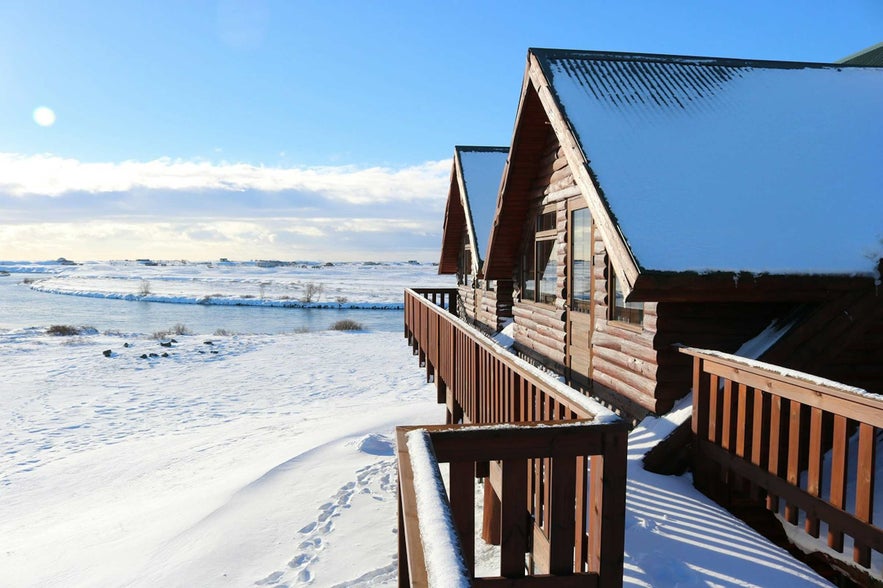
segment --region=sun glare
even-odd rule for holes
[[[33,120],[40,126],[45,127],[49,127],[53,125],[56,119],[56,116],[54,112],[51,108],[44,106],[38,106],[33,112]]]

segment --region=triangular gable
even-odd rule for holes
[[[480,253],[484,250],[495,207],[500,180],[508,152],[507,147],[465,146],[456,146],[454,155],[445,218],[439,274],[453,274],[457,272],[457,263],[460,246],[465,232],[472,252],[472,266],[479,273],[482,263]]]
[[[582,152],[549,88],[549,84],[535,56],[530,50],[517,113],[509,160],[505,169],[485,262],[485,274],[488,279],[510,279],[517,264],[522,230],[530,204],[528,194],[542,155],[548,126],[551,125],[564,152],[575,182],[584,196],[597,228],[606,246],[615,270],[629,291],[637,276],[638,269],[609,212],[595,185]]]
[[[505,175],[487,259],[488,278],[511,276],[525,219],[527,190],[521,177],[536,170],[536,137],[547,120],[558,137],[576,182],[585,197],[618,276],[634,299],[652,300],[677,295],[685,284],[722,290],[740,288],[738,277],[751,276],[754,284],[742,283],[741,297],[753,288],[807,288],[824,276],[826,284],[852,281],[847,275],[872,275],[878,258],[883,256],[883,168],[875,162],[883,150],[883,128],[878,124],[883,110],[883,70],[876,68],[686,57],[531,49],[529,55],[509,163]]]

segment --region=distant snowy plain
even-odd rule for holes
[[[395,425],[444,422],[444,410],[435,404],[435,391],[398,332],[331,332],[223,335],[203,333],[158,340],[144,334],[88,334],[66,337],[47,336],[44,328],[0,329],[0,587],[77,586],[391,586],[396,584],[396,480],[392,435]],[[677,412],[671,418],[645,421],[630,436],[625,566],[627,586],[825,586],[829,584],[694,490],[688,477],[658,477],[640,468],[641,455],[677,424]],[[149,267],[151,288],[186,302],[210,291],[229,297],[256,291],[268,268],[239,268],[216,281],[215,267]],[[359,281],[359,269],[326,281],[326,288],[359,303],[370,290],[400,300],[404,287],[450,285],[426,268],[401,265]],[[92,265],[49,274],[60,291],[70,278],[77,293],[98,296],[120,282],[131,288],[147,274],[131,264],[115,269]],[[480,569],[489,570],[494,562],[494,549],[479,548]],[[317,278],[326,269],[302,269]],[[291,269],[269,268],[278,276]]]

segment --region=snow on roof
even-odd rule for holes
[[[883,68],[533,49],[559,105],[584,153],[609,208],[641,269],[664,271],[741,271],[792,274],[870,274],[883,254],[883,168],[878,161],[883,149]]]
[[[480,263],[486,248],[496,209],[498,191],[508,154],[508,147],[464,147],[457,147],[463,178],[467,207],[467,217],[469,221],[471,234],[475,238],[476,254]]]

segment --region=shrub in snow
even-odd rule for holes
[[[365,329],[362,324],[356,321],[349,319],[344,319],[336,322],[331,326],[331,330],[344,331],[360,331]]]
[[[47,329],[46,333],[50,335],[57,336],[70,336],[79,335],[82,329],[71,325],[52,325]]]
[[[318,301],[324,289],[324,285],[312,282],[309,282],[304,285],[304,293],[300,301],[305,303],[309,303],[314,301]]]

